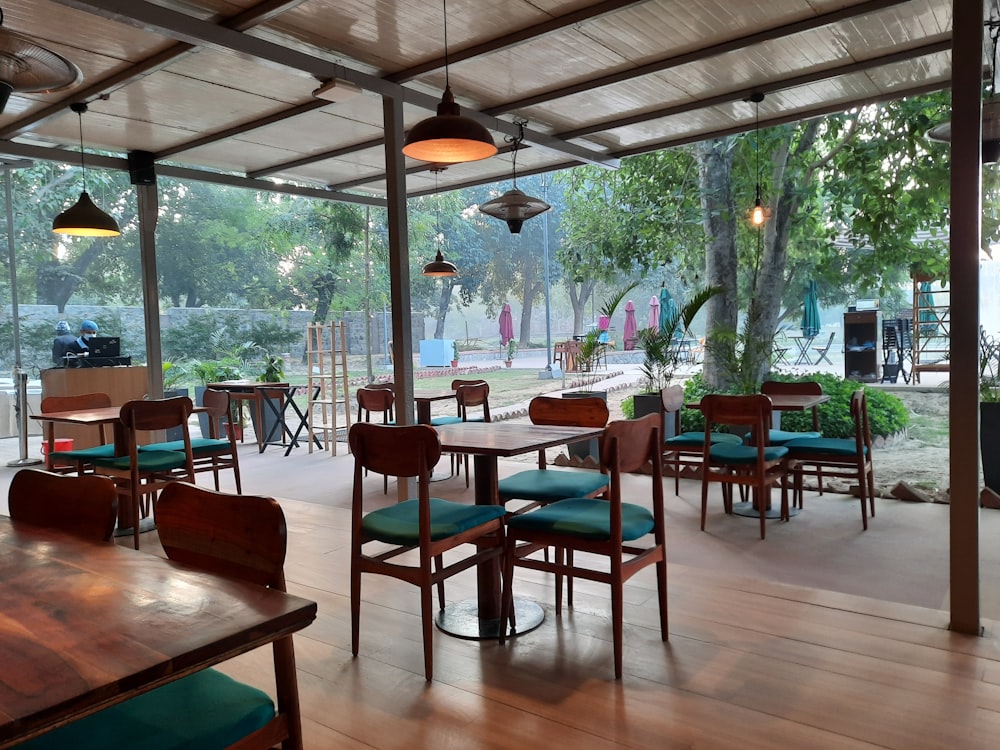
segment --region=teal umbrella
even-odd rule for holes
[[[659,329],[662,331],[667,330],[674,325],[679,315],[679,311],[676,303],[669,292],[666,287],[662,287],[659,294],[659,299],[660,303],[659,310]]]
[[[937,335],[938,321],[936,313],[934,309],[934,298],[931,292],[931,282],[925,281],[920,283],[918,296],[919,318],[921,336],[930,337]]]
[[[819,333],[821,326],[818,299],[818,285],[816,281],[810,281],[807,286],[804,299],[804,308],[801,326],[802,336],[809,338],[815,337]]]

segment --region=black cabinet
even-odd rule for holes
[[[844,314],[845,378],[863,382],[875,382],[879,380],[878,373],[879,357],[881,350],[880,341],[880,328],[879,311],[868,311],[848,312]]]

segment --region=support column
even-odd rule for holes
[[[148,394],[152,398],[163,398],[163,377],[159,309],[158,278],[156,260],[155,232],[158,218],[158,190],[154,176],[152,183],[144,182],[135,184],[137,194],[140,244],[140,249],[147,369]]]

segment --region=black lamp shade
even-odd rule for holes
[[[404,155],[421,161],[445,164],[452,164],[476,161],[495,155],[498,150],[489,131],[482,125],[474,120],[461,116],[460,109],[448,86],[437,108],[437,115],[420,122],[409,131],[402,149]]]
[[[437,252],[435,260],[425,265],[422,271],[422,275],[432,277],[452,277],[458,274],[458,267],[453,263],[444,259],[440,248]]]
[[[95,205],[86,191],[83,191],[75,204],[55,217],[52,227],[53,233],[75,236],[118,236],[121,232],[118,224],[114,219]]]

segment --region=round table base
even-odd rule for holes
[[[745,517],[749,517],[759,519],[760,515],[758,509],[754,507],[751,502],[738,502],[733,504],[733,514]],[[765,511],[765,518],[770,519],[781,519],[780,503]],[[794,507],[789,507],[789,516],[795,516],[799,513],[799,509]]]
[[[478,601],[474,598],[446,605],[445,609],[439,611],[435,619],[438,628],[449,635],[472,640],[483,640],[499,638],[499,619],[480,622],[478,615]],[[516,627],[509,630],[506,637],[510,638],[530,632],[539,626],[544,618],[544,612],[538,604],[532,601],[514,597],[514,604]]]

